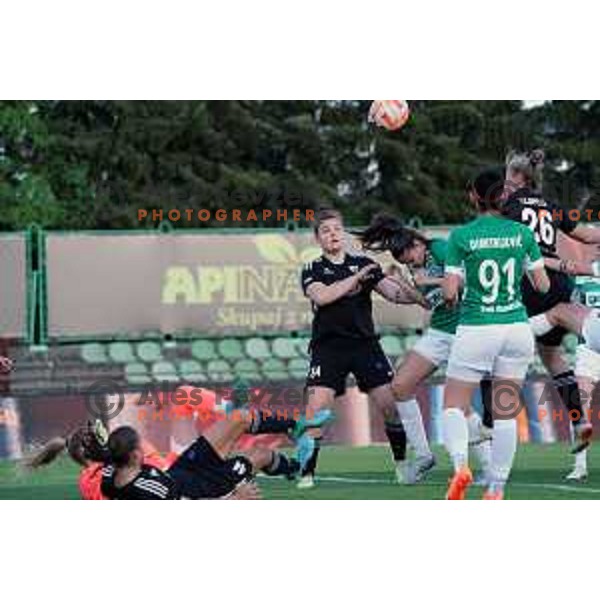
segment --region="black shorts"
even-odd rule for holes
[[[534,289],[528,277],[523,277],[522,282],[522,293],[523,301],[529,317],[547,312],[559,303],[570,303],[575,287],[574,279],[566,274],[550,269],[546,269],[550,280],[550,288],[547,294],[541,294]],[[542,336],[536,338],[537,343],[547,346],[561,346],[562,340],[569,331],[561,327],[555,327],[549,332]]]
[[[311,348],[311,358],[308,376],[306,382],[307,387],[319,386],[333,389],[336,396],[345,394],[347,375],[353,374],[360,390],[366,392],[391,382],[394,374],[393,368],[376,339],[364,340],[347,338],[341,339],[329,340],[315,344]]]
[[[235,456],[225,459],[221,458],[204,437],[200,437],[182,453],[168,470],[169,475],[179,484],[182,497],[190,499],[222,498],[230,494],[239,485],[250,480],[252,476],[252,464],[245,456]]]

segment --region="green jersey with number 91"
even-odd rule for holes
[[[465,284],[459,321],[460,325],[474,325],[507,324],[527,321],[527,315],[521,299],[521,281],[526,271],[544,267],[543,259],[540,250],[530,229],[524,225],[499,216],[487,214],[479,217],[470,223],[454,230],[450,236],[446,264],[446,273],[459,273],[463,276]]]

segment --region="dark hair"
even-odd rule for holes
[[[90,462],[105,462],[108,458],[108,449],[98,437],[90,422],[84,427],[80,427],[67,437],[58,437],[54,438],[45,444],[34,454],[25,460],[26,465],[32,468],[36,468],[47,465],[51,463],[66,450],[72,460],[81,466],[85,466]]]
[[[327,220],[333,219],[337,219],[343,222],[343,218],[341,212],[335,209],[331,208],[321,208],[317,211],[313,228],[314,226],[315,235],[318,233],[320,225]]]
[[[128,464],[130,460],[132,452],[138,448],[140,444],[140,437],[136,430],[128,426],[123,426],[114,430],[110,435],[108,441],[108,449],[111,462],[118,467],[122,467]]]
[[[414,229],[406,226],[398,219],[392,216],[384,214],[378,214],[372,219],[371,223],[367,229],[361,232],[355,233],[361,242],[363,248],[375,252],[380,252],[389,251],[395,259],[399,261],[402,254],[405,250],[413,245],[415,241],[419,241],[428,246],[430,242],[426,237]]]
[[[467,185],[467,190],[475,193],[480,211],[493,209],[499,211],[505,188],[505,179],[502,169],[496,168],[489,168],[482,171],[472,180]]]

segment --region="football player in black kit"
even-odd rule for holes
[[[397,411],[394,395],[390,385],[394,372],[378,341],[373,322],[371,293],[375,291],[389,301],[396,303],[428,305],[422,295],[407,282],[386,276],[377,262],[365,256],[349,254],[345,250],[345,233],[341,213],[330,209],[323,209],[316,214],[315,235],[322,251],[322,256],[304,267],[301,277],[301,284],[305,295],[311,300],[314,316],[310,348],[311,358],[307,379],[308,409],[316,412],[331,406],[335,397],[345,394],[347,376],[352,372],[360,390],[366,393],[382,412],[385,422],[385,428],[400,479],[404,476],[406,452],[406,435]],[[320,430],[313,430],[307,434],[315,438],[315,448],[303,471],[298,487],[312,488],[320,444]]]
[[[557,239],[560,232],[584,244],[600,244],[600,230],[583,226],[579,221],[572,219],[569,212],[543,197],[541,177],[544,159],[543,151],[535,150],[527,154],[513,152],[508,155],[506,163],[506,196],[502,210],[505,216],[525,224],[531,229],[540,247],[551,283],[550,291],[546,294],[536,293],[527,277],[522,280],[523,301],[530,317],[546,312],[559,303],[570,303],[574,289],[573,275],[598,275],[598,264],[561,260],[557,253]],[[574,372],[567,363],[561,345],[567,330],[557,327],[548,333],[536,339],[538,351],[544,365],[553,378],[553,382],[568,410],[580,416],[572,421],[576,442],[573,452],[578,453],[588,447],[593,430],[582,409],[581,398]]]
[[[298,461],[270,448],[253,448],[242,454],[231,454],[237,440],[244,434],[284,433],[297,438],[308,428],[321,425],[326,415],[315,414],[312,419],[283,419],[266,411],[240,409],[231,413],[226,420],[217,422],[204,431],[165,471],[145,463],[141,437],[132,427],[124,426],[115,429],[108,438],[107,447],[108,459],[102,471],[101,491],[106,498],[120,500],[217,499],[256,499],[260,497],[259,490],[252,480],[257,471],[262,471],[269,476],[282,476],[293,480],[300,467]]]

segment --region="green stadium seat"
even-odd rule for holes
[[[229,363],[223,360],[213,360],[208,363],[207,368],[207,373],[210,381],[217,382],[227,382],[233,380],[233,374],[230,367]]]
[[[266,339],[262,338],[251,338],[246,341],[246,353],[249,357],[260,361],[266,359],[271,358],[271,354],[270,350],[269,345]]]
[[[412,349],[412,348],[415,344],[420,338],[421,336],[413,334],[409,334],[402,337],[402,343],[404,351],[405,352],[407,352]]]
[[[195,360],[191,359],[182,361],[179,366],[179,371],[181,378],[190,383],[203,383],[207,381],[207,376],[199,362]]]
[[[215,344],[210,340],[197,340],[192,343],[191,350],[192,356],[196,359],[204,362],[218,358],[215,349]]]
[[[128,363],[125,367],[125,375],[126,381],[130,384],[136,385],[140,385],[150,383],[151,379],[148,370],[147,366],[143,363]]]
[[[243,347],[240,340],[232,338],[222,339],[218,344],[218,354],[223,358],[229,360],[234,360],[241,359],[245,356]]]
[[[261,380],[262,378],[258,365],[253,359],[241,359],[236,362],[233,367],[234,376],[240,380],[253,382]]]
[[[296,343],[299,354],[304,357],[309,357],[310,338],[306,337],[298,338]]]
[[[113,362],[122,364],[136,361],[136,358],[134,354],[132,345],[128,342],[114,342],[109,345],[109,354],[110,358]]]
[[[275,358],[271,358],[264,361],[261,366],[262,373],[268,380],[275,381],[282,381],[288,379],[289,376],[285,364],[282,360]]]
[[[272,352],[275,357],[282,359],[290,359],[298,357],[298,344],[297,340],[287,337],[279,337],[274,339],[272,346]]]
[[[162,360],[162,353],[160,344],[156,342],[152,341],[145,341],[138,344],[136,348],[137,354],[140,360],[144,362],[149,363],[156,362]]]
[[[288,364],[288,370],[291,377],[296,380],[304,380],[308,373],[309,365],[309,361],[304,358],[296,358],[291,360]]]
[[[179,376],[176,368],[174,364],[170,362],[166,361],[158,361],[152,365],[152,373],[153,377],[156,381],[160,381],[175,382],[179,381]]]
[[[81,349],[81,355],[84,362],[95,365],[104,364],[109,360],[106,352],[106,348],[104,345],[97,343],[85,343]]]
[[[389,357],[395,358],[403,354],[403,348],[401,340],[397,336],[387,335],[381,338],[381,344],[385,354]]]

